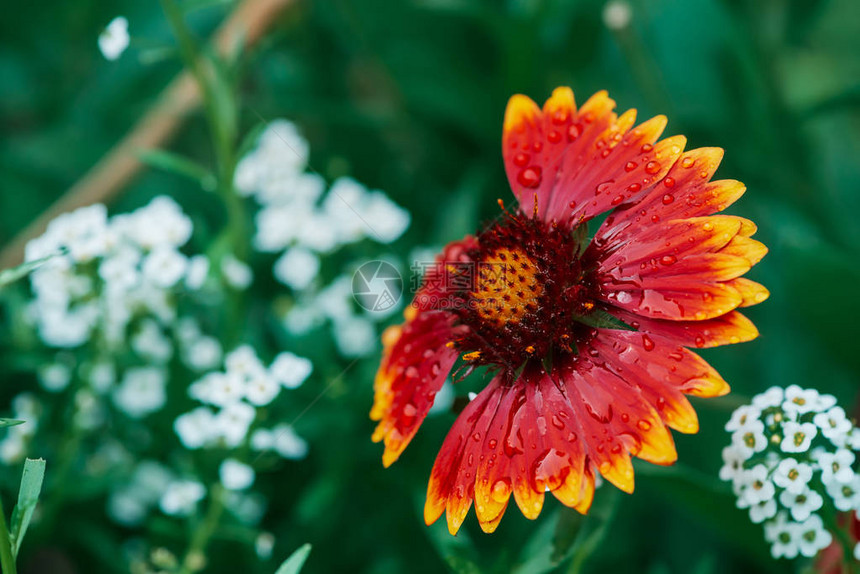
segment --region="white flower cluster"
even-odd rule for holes
[[[17,395],[12,401],[12,419],[26,421],[22,424],[3,429],[3,437],[0,441],[0,460],[6,464],[13,464],[23,460],[27,452],[28,445],[38,428],[41,411],[41,405],[33,394],[24,392]]]
[[[276,120],[269,124],[259,138],[256,148],[244,157],[237,166],[234,183],[237,190],[243,196],[255,198],[261,207],[256,217],[255,247],[262,252],[283,253],[274,265],[274,275],[279,281],[297,291],[305,290],[312,284],[320,269],[319,254],[329,253],[341,246],[367,238],[386,244],[398,239],[410,224],[410,214],[394,203],[382,191],[369,191],[361,184],[349,178],[342,178],[336,181],[322,199],[326,184],[321,176],[307,171],[309,146],[294,124],[285,120]]]
[[[171,352],[160,328],[174,319],[176,313],[170,291],[181,283],[192,289],[200,288],[208,272],[208,260],[203,256],[187,257],[178,250],[192,235],[192,222],[172,199],[161,195],[134,212],[108,218],[106,208],[100,203],[59,216],[50,223],[45,234],[27,244],[26,261],[33,261],[52,256],[31,273],[31,284],[35,297],[29,311],[43,341],[50,346],[68,348],[80,346],[98,335],[101,343],[112,349],[130,338],[129,327],[136,318],[147,317],[153,320],[143,325],[132,343],[139,350],[155,359],[166,359]]]
[[[156,461],[145,460],[138,463],[129,481],[112,491],[108,499],[108,513],[116,522],[128,526],[136,526],[143,522],[151,510],[157,507],[166,514],[173,516],[187,516],[194,512],[198,503],[206,494],[206,489],[199,481],[177,477],[173,471]]]
[[[785,389],[774,387],[754,397],[751,404],[738,408],[726,425],[726,430],[732,433],[732,444],[723,450],[724,465],[720,471],[720,479],[732,482],[738,508],[748,508],[753,523],[764,523],[765,536],[771,547],[773,558],[794,558],[799,554],[811,558],[832,542],[832,534],[826,529],[822,517],[837,512],[860,511],[860,474],[854,471],[855,451],[860,450],[860,432],[848,418],[833,396],[792,385]]]
[[[189,387],[189,396],[209,406],[201,406],[176,418],[174,428],[182,444],[190,450],[218,446],[233,449],[245,443],[257,414],[256,409],[271,404],[279,394],[282,388],[295,389],[305,381],[312,371],[312,365],[309,360],[287,352],[280,353],[268,368],[261,362],[253,348],[246,345],[226,354],[224,372],[210,372]],[[288,425],[280,425],[271,429],[257,428],[250,435],[250,447],[257,451],[274,451],[286,458],[303,458],[307,451],[307,444]],[[236,475],[234,464],[230,470],[222,472],[222,478]],[[234,486],[239,481],[227,479]]]

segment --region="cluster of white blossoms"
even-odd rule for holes
[[[256,428],[251,432],[257,417],[257,409],[268,406],[277,398],[282,388],[295,389],[307,379],[313,368],[309,360],[287,352],[280,353],[269,367],[265,366],[251,346],[242,346],[225,355],[224,371],[210,372],[189,387],[189,396],[205,404],[176,418],[174,428],[182,444],[189,449],[220,447],[231,449],[247,444],[256,452],[273,451],[285,458],[296,459],[303,458],[307,452],[307,443],[288,425],[279,425],[272,428]],[[222,476],[236,476],[236,464],[222,471]],[[233,485],[243,481],[227,479]]]
[[[860,474],[854,471],[855,451],[860,450],[860,433],[833,396],[792,385],[785,389],[774,387],[754,397],[751,404],[738,408],[726,425],[726,430],[732,433],[732,444],[723,450],[724,465],[720,471],[720,479],[732,482],[738,508],[748,508],[751,521],[762,524],[774,558],[812,557],[832,542],[832,534],[826,527],[822,517],[832,517],[837,512],[860,512]],[[860,553],[860,544],[854,553]]]
[[[371,191],[351,178],[340,178],[326,191],[326,183],[320,175],[308,172],[309,145],[293,123],[278,119],[269,124],[259,138],[256,148],[241,160],[236,169],[235,186],[240,195],[254,198],[260,206],[256,219],[255,249],[267,253],[281,253],[273,268],[274,277],[296,293],[296,303],[285,317],[285,325],[291,333],[300,334],[327,321],[331,323],[333,336],[340,352],[347,357],[362,356],[374,350],[376,335],[374,322],[386,318],[382,313],[370,315],[356,311],[352,301],[351,276],[340,276],[327,286],[320,286],[321,256],[364,239],[387,245],[401,236],[410,225],[411,215],[393,202],[381,191]]]
[[[193,289],[200,288],[208,273],[209,263],[204,256],[185,257],[179,250],[190,238],[193,228],[191,221],[170,197],[159,196],[137,211],[108,218],[105,205],[96,204],[61,215],[52,221],[42,236],[29,242],[26,248],[26,262],[49,258],[31,273],[31,284],[35,297],[30,309],[31,317],[45,343],[52,347],[74,348],[94,339],[112,349],[132,338],[129,327],[137,317],[151,317],[155,322],[147,323],[136,336],[136,345],[156,359],[163,358],[168,352],[156,328],[173,320],[176,314],[170,291],[180,285]]]

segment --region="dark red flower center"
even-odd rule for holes
[[[530,357],[547,358],[555,352],[574,353],[577,341],[590,330],[575,321],[575,317],[586,314],[593,308],[592,297],[595,288],[581,262],[580,246],[575,228],[549,223],[520,214],[506,214],[505,218],[486,229],[478,238],[478,245],[467,254],[474,264],[473,277],[455,310],[463,324],[468,328],[455,345],[464,352],[464,359],[473,364],[487,364],[514,370]]]

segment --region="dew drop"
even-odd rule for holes
[[[472,437],[476,442],[481,440],[481,433],[479,432],[475,432]]]
[[[704,338],[701,336],[696,336],[694,341],[697,348],[701,348],[704,346],[705,342]]]
[[[514,156],[513,161],[514,164],[519,167],[524,167],[528,164],[530,157],[528,154],[523,153],[519,153]]]
[[[642,337],[643,344],[643,348],[647,351],[650,351],[654,349],[655,345],[653,341],[647,334],[643,334]]]
[[[620,454],[622,448],[620,445],[616,444],[611,448],[611,453],[614,454]]]
[[[662,198],[662,202],[664,205],[668,205],[672,203],[675,199],[673,195],[671,194],[665,194]]]
[[[625,166],[625,171],[630,172],[634,170],[637,166],[637,163],[632,161],[628,161]]]
[[[534,142],[532,145],[532,150],[537,153],[541,152],[543,147],[543,143],[539,141],[538,142]]]
[[[694,165],[695,161],[692,157],[686,157],[681,161],[682,167],[689,169]]]
[[[553,426],[559,429],[563,429],[564,428],[564,424],[562,420],[556,415],[551,416],[551,422]]]
[[[611,148],[606,148],[608,149],[604,149],[601,153],[601,157],[605,159],[606,158],[609,156],[612,150]]]
[[[671,255],[667,255],[662,257],[661,256],[660,263],[666,266],[668,266],[674,264],[677,260],[676,256]]]
[[[497,444],[497,440],[495,439],[490,439],[487,444],[488,447],[492,450],[496,448]]]
[[[713,224],[709,222],[707,222],[703,224],[703,229],[708,232],[712,231],[714,228]]]
[[[411,379],[418,378],[419,376],[419,371],[414,365],[408,367],[405,372],[406,377]]]
[[[496,481],[493,485],[491,495],[494,501],[498,503],[503,503],[507,501],[511,490],[509,479],[503,478]]]
[[[541,182],[541,171],[540,167],[532,166],[521,171],[518,177],[518,182],[523,186],[527,188],[537,188]]]
[[[568,113],[564,110],[557,110],[552,116],[552,122],[557,125],[564,124],[568,119]]]
[[[652,425],[649,421],[642,419],[644,420],[639,420],[637,423],[637,427],[642,430],[646,431],[650,430]]]
[[[547,137],[548,141],[552,143],[556,143],[560,142],[562,138],[561,134],[557,131],[556,130],[552,130],[548,132]]]
[[[595,194],[598,195],[607,191],[611,187],[614,182],[614,180],[610,180],[602,183],[597,186],[596,185]]]
[[[582,133],[582,129],[576,124],[573,124],[568,127],[567,133],[568,141],[571,142],[575,141]]]
[[[631,192],[635,193],[641,190],[641,184],[637,183],[633,183],[627,187],[627,190]]]
[[[576,201],[570,201],[568,205],[569,208],[571,209],[575,209],[576,205],[577,205]]]
[[[438,376],[441,370],[440,364],[438,362],[434,362],[431,366],[430,368],[430,372],[433,377],[434,377]]]
[[[667,177],[663,179],[663,183],[665,187],[670,188],[674,187],[675,183],[675,179],[671,177]]]
[[[641,146],[641,151],[642,153],[646,153],[650,152],[653,148],[652,144],[647,143]]]
[[[650,174],[655,174],[660,171],[661,167],[659,163],[655,161],[648,161],[645,167],[645,171]]]
[[[407,403],[403,408],[403,415],[409,418],[414,417],[417,413],[417,409],[415,405],[411,403]]]
[[[618,205],[624,201],[624,197],[623,195],[619,195],[614,198],[611,202],[612,205]]]
[[[651,220],[655,223],[659,221],[659,216],[655,214],[656,215],[652,215]]]

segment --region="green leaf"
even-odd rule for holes
[[[579,574],[582,570],[584,563],[594,552],[600,546],[606,535],[617,511],[622,492],[614,488],[604,487],[597,494],[595,501],[586,518],[578,529],[577,535],[574,543],[569,551],[572,559],[568,574]]]
[[[206,191],[215,191],[217,184],[215,176],[208,169],[187,158],[164,150],[152,149],[138,152],[138,156],[141,161],[154,168],[179,175],[194,180]]]
[[[301,570],[311,550],[311,545],[307,543],[295,550],[293,553],[277,570],[274,574],[298,574]]]
[[[480,568],[472,561],[462,556],[450,555],[445,558],[447,565],[457,574],[481,574]]]
[[[8,427],[15,426],[22,424],[26,421],[22,420],[13,419],[5,418],[0,418],[0,428],[4,427]]]
[[[601,308],[595,307],[591,312],[586,315],[579,315],[574,317],[574,320],[589,326],[596,328],[616,329],[632,331],[637,331],[637,329],[617,318]]]
[[[44,459],[26,459],[22,476],[17,505],[13,509],[11,521],[11,531],[10,535],[13,552],[16,558],[36,506],[44,478],[46,462]]]
[[[15,267],[0,271],[0,289],[20,279],[28,274],[51,259],[65,253],[65,249],[62,249],[43,257],[32,261],[23,263]]]

